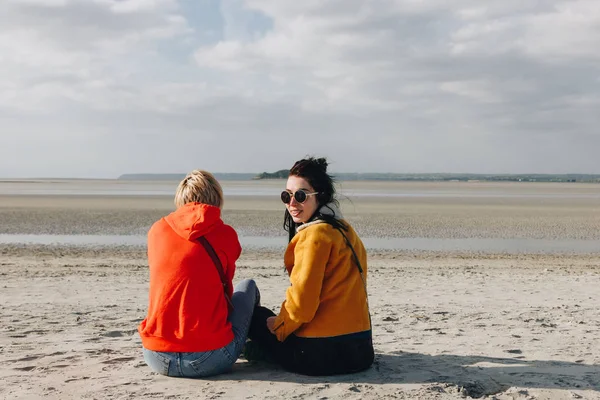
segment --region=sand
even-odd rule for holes
[[[15,399],[54,398],[58,399],[207,398],[414,399],[494,398],[499,399],[599,399],[600,395],[600,321],[597,298],[600,283],[600,254],[500,254],[436,251],[373,251],[369,253],[369,288],[377,359],[370,371],[346,376],[315,378],[296,375],[267,364],[238,361],[232,373],[211,379],[193,380],[169,378],[152,373],[143,361],[136,326],[145,317],[148,277],[144,247],[102,247],[0,245],[0,398]],[[370,236],[384,237],[487,238],[568,238],[599,239],[598,199],[588,195],[522,198],[494,197],[439,198],[428,196],[373,200],[357,197],[343,207],[349,219]],[[170,199],[159,197],[140,198],[83,196],[39,196],[35,202],[28,196],[0,195],[0,233],[141,234],[154,219],[170,211]],[[288,283],[278,250],[244,249],[235,279],[254,278],[260,287],[263,305],[278,309]],[[266,235],[281,234],[280,204],[259,198],[230,198],[223,217],[251,233]],[[594,193],[598,186],[539,185],[535,186],[491,185],[413,185],[414,191],[471,190],[553,194]],[[359,188],[371,188],[371,184],[354,183]]]

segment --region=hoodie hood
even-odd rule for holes
[[[343,216],[339,208],[335,203],[332,202],[327,204],[320,207],[316,214],[316,218],[309,222],[300,225],[296,227],[296,233],[310,226],[321,223],[325,223],[325,221],[320,217],[324,215],[331,216],[338,220],[343,220]]]
[[[217,207],[205,204],[195,203],[188,203],[178,209],[164,218],[168,224],[178,235],[187,240],[194,240],[208,233],[214,229],[224,224],[221,218],[221,210]]]
[[[339,208],[335,203],[331,202],[321,207],[318,212],[322,215],[327,215],[332,216],[336,219],[340,220],[344,219],[340,209]]]

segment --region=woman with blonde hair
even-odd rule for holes
[[[169,376],[197,378],[220,374],[230,370],[240,354],[245,343],[254,308],[260,303],[260,295],[254,280],[243,280],[234,289],[232,284],[237,260],[242,252],[236,231],[222,221],[223,192],[219,183],[211,173],[194,169],[178,186],[175,197],[176,210],[153,224],[148,234],[148,259],[150,274],[148,314],[137,328],[142,339],[144,359],[151,369],[158,373]]]

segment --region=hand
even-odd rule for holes
[[[266,321],[267,328],[268,328],[271,333],[275,334],[275,329],[274,331],[275,325],[275,321],[276,317],[268,317]]]

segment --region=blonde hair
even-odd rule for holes
[[[174,201],[177,208],[192,202],[197,202],[214,206],[221,208],[224,202],[223,197],[222,187],[213,175],[207,171],[199,170],[193,170],[178,185]]]

